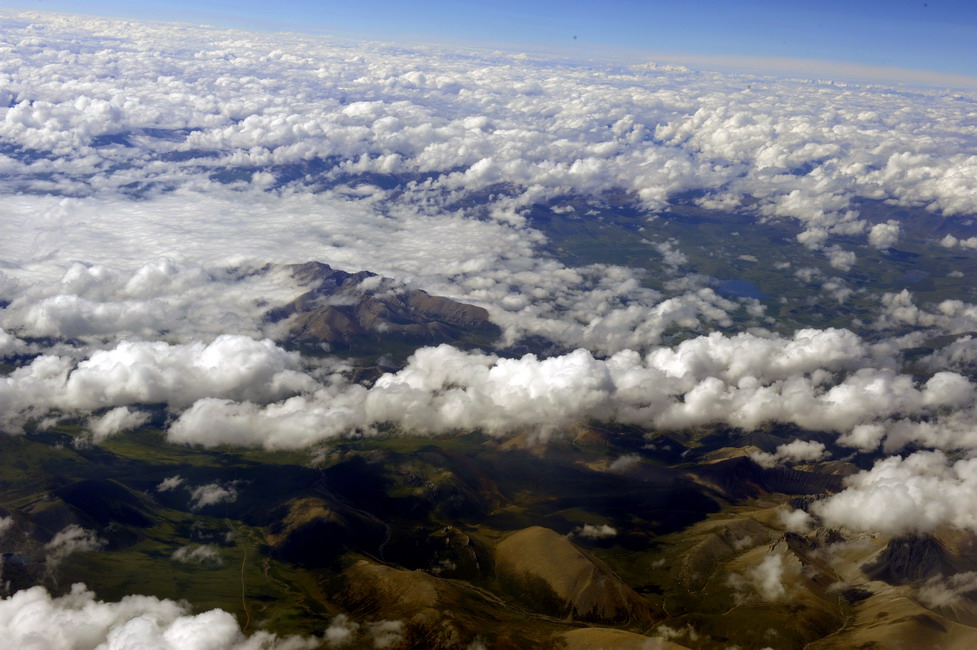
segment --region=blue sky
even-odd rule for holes
[[[455,43],[554,50],[586,56],[623,56],[656,57],[702,64],[726,62],[743,67],[784,67],[783,59],[801,59],[929,71],[942,74],[977,77],[977,2],[962,0],[865,0],[802,2],[772,2],[768,0],[699,0],[695,1],[575,0],[494,0],[419,0],[412,2],[365,0],[350,2],[295,0],[209,0],[205,2],[182,0],[127,2],[100,0],[80,3],[69,0],[20,0],[14,3],[23,8],[181,21],[261,29],[322,32],[358,38]],[[824,65],[826,72],[843,68]]]

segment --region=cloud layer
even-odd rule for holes
[[[887,279],[877,294],[858,284],[865,259],[893,262],[912,225],[896,210],[861,211],[866,204],[928,210],[946,221],[929,245],[947,255],[970,255],[977,244],[968,218],[977,212],[977,146],[971,93],[697,72],[685,68],[551,60],[510,53],[346,43],[316,38],[5,11],[0,47],[0,355],[12,365],[0,379],[0,424],[10,433],[45,420],[78,418],[96,442],[141,427],[162,410],[168,439],[185,444],[299,448],[344,436],[371,435],[381,424],[434,435],[475,428],[499,436],[530,431],[546,437],[591,418],[669,430],[721,423],[748,430],[778,422],[836,434],[838,445],[863,453],[895,453],[911,446],[969,454],[977,447],[973,337],[958,337],[905,370],[903,351],[927,347],[931,336],[977,332],[977,307],[956,296],[926,304]],[[349,364],[337,358],[304,358],[281,347],[281,330],[263,314],[306,291],[280,265],[314,259],[349,271],[370,270],[407,285],[485,307],[503,331],[502,348],[539,336],[553,343],[551,355],[468,352],[446,346],[419,349],[404,366],[365,386],[350,381]],[[809,329],[794,321],[787,299],[732,297],[693,267],[694,250],[656,229],[678,202],[715,215],[735,214],[755,223],[786,222],[784,275],[812,287],[811,304],[828,304],[850,328]],[[968,529],[968,457],[951,464],[938,450],[884,459],[816,508],[823,519],[852,528],[888,530],[868,509],[910,515],[920,531],[945,523]],[[587,236],[600,241],[606,216],[623,205],[635,213],[629,257],[663,277],[604,260],[573,265],[544,227],[551,217],[590,224]],[[764,464],[817,461],[827,453],[823,444],[797,440],[755,459]],[[234,500],[235,485],[187,486],[195,509]],[[755,575],[753,588],[774,598],[774,583]],[[790,252],[816,257],[819,268],[792,263]],[[766,265],[757,255],[743,253],[738,262]],[[182,485],[174,476],[159,489]]]

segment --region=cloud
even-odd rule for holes
[[[205,507],[225,503],[232,503],[236,501],[238,497],[238,492],[234,484],[222,484],[218,482],[212,483],[187,489],[189,490],[191,498],[191,510],[198,511]]]
[[[544,59],[355,43],[134,22],[5,12],[16,18],[0,36],[7,62],[0,106],[0,240],[5,241],[0,278],[0,354],[16,365],[0,379],[0,419],[8,432],[59,418],[86,421],[96,441],[143,425],[146,405],[166,405],[168,439],[178,443],[300,448],[342,435],[372,435],[381,424],[432,435],[475,429],[499,436],[530,430],[543,439],[580,420],[599,419],[664,430],[722,423],[748,430],[776,421],[838,434],[838,444],[890,453],[912,444],[950,450],[977,449],[972,349],[965,337],[924,359],[925,377],[902,372],[900,350],[921,346],[926,335],[977,331],[977,306],[955,299],[927,305],[906,291],[881,294],[869,315],[851,324],[866,331],[800,329],[766,318],[761,303],[718,296],[705,277],[686,274],[699,251],[654,229],[676,199],[763,222],[788,221],[790,244],[813,250],[818,262],[797,262],[796,278],[815,287],[812,299],[862,309],[872,293],[809,264],[849,273],[872,254],[864,248],[892,249],[909,231],[905,222],[860,215],[863,202],[924,209],[949,217],[977,213],[977,159],[961,145],[972,141],[971,105],[953,93],[699,73],[676,67],[569,66]],[[419,349],[404,366],[369,385],[353,384],[341,359],[305,359],[275,343],[283,332],[263,315],[305,291],[280,265],[312,259],[352,271],[369,269],[410,287],[484,306],[503,331],[501,346],[515,346],[527,337],[546,337],[562,352],[517,358],[443,347]],[[650,274],[607,262],[570,267],[540,225],[540,214],[599,225],[618,194],[634,201],[636,229],[647,237]],[[759,458],[766,463],[816,460],[825,449],[797,440]],[[234,484],[189,487],[194,509],[232,498]],[[955,250],[975,247],[963,225],[938,243]],[[170,476],[158,489],[176,489],[183,479]]]
[[[732,336],[717,334],[690,339],[673,348],[657,347],[644,356],[628,350],[601,360],[584,350],[542,359],[530,354],[515,360],[442,346],[417,350],[402,370],[384,374],[369,388],[340,382],[324,385],[313,393],[266,405],[210,397],[197,401],[174,421],[167,434],[171,441],[207,445],[233,444],[292,449],[353,432],[366,434],[377,424],[392,423],[403,429],[433,435],[476,428],[498,436],[529,428],[548,435],[574,422],[593,419],[671,430],[722,422],[749,430],[768,422],[790,422],[809,429],[835,431],[848,437],[857,427],[873,425],[887,418],[910,427],[908,416],[938,415],[949,409],[969,409],[975,401],[975,387],[963,376],[948,372],[936,373],[923,385],[884,366],[891,363],[891,350],[885,346],[876,349],[846,330],[802,330],[787,338],[740,333]],[[824,451],[820,444],[797,441],[786,446],[777,459],[812,460]],[[867,429],[858,429],[855,435],[864,436]]]
[[[972,237],[964,239],[960,239],[948,233],[940,242],[943,247],[952,249],[957,247],[965,249],[977,249],[977,237]]]
[[[824,443],[799,439],[779,446],[773,454],[762,452],[755,452],[749,456],[758,464],[766,468],[771,468],[783,463],[794,463],[815,462],[823,459],[828,455]]]
[[[90,419],[88,426],[96,442],[117,434],[133,430],[145,424],[149,419],[149,414],[135,411],[123,406],[112,409],[99,418]]]
[[[962,530],[977,531],[977,504],[972,497],[977,486],[977,459],[962,459],[952,463],[942,451],[919,451],[904,458],[893,456],[877,461],[873,468],[845,478],[845,490],[813,504],[811,510],[825,521],[826,525],[861,531],[873,531],[892,534],[929,532],[941,526],[948,525]]]
[[[97,351],[81,363],[71,372],[65,385],[65,402],[78,408],[86,408],[134,403],[166,403],[178,407],[189,404],[203,396],[223,396],[260,401],[271,401],[312,387],[313,383],[310,377],[295,368],[299,367],[298,355],[284,351],[269,340],[257,341],[240,335],[222,335],[207,345],[197,343],[170,345],[160,342],[121,342],[113,350]]]
[[[579,537],[587,539],[605,539],[615,537],[618,532],[615,528],[605,524],[599,525],[584,524],[581,528],[575,529],[574,534]]]
[[[52,570],[58,566],[69,556],[75,553],[82,552],[96,551],[105,546],[106,542],[93,531],[74,524],[70,524],[60,531],[44,546],[46,553],[46,562],[49,570]]]
[[[329,647],[341,647],[351,643],[354,639],[357,631],[360,627],[359,624],[349,619],[346,615],[340,614],[333,618],[329,626],[324,632],[323,637]]]
[[[693,189],[703,193],[699,203],[754,211],[761,217],[796,219],[818,249],[832,236],[858,234],[869,228],[851,207],[854,198],[884,199],[953,214],[973,213],[973,156],[960,152],[960,141],[969,137],[969,113],[952,93],[809,83],[784,78],[693,73],[679,68],[582,70],[537,58],[526,62],[502,54],[470,53],[463,58],[432,50],[253,34],[171,25],[126,24],[125,39],[116,21],[33,15],[3,35],[13,60],[0,137],[11,145],[4,158],[4,193],[58,194],[57,200],[21,198],[8,209],[6,240],[28,243],[14,248],[36,265],[44,258],[96,260],[73,253],[96,238],[131,266],[148,258],[130,243],[139,240],[164,255],[223,260],[252,258],[260,241],[267,261],[294,246],[340,248],[374,220],[347,220],[341,230],[304,223],[302,239],[267,215],[269,203],[291,202],[291,215],[316,213],[331,221],[331,210],[296,210],[300,202],[335,203],[327,197],[365,195],[372,204],[385,192],[351,184],[372,174],[418,178],[398,189],[398,209],[386,204],[384,217],[411,223],[406,233],[482,214],[526,237],[526,207],[570,194],[596,199],[610,187],[634,194],[649,211],[664,208],[670,198]],[[143,202],[124,201],[142,213],[166,212],[169,219],[124,219],[132,237],[110,207],[133,195]],[[193,212],[197,204],[213,216],[209,231],[173,209],[178,205]],[[199,255],[234,225],[240,245]],[[873,246],[890,242],[893,230],[887,223],[873,226],[868,237]],[[230,192],[255,211],[214,209]],[[27,23],[45,28],[45,47],[36,46]],[[457,238],[459,247],[485,246],[492,239]],[[388,245],[386,252],[404,276],[407,264]],[[130,311],[132,328],[152,324]],[[474,195],[485,194],[477,207],[461,207]],[[425,219],[403,219],[404,213],[419,211]],[[74,213],[101,214],[98,219],[77,219]],[[127,87],[124,100],[117,91],[120,81]],[[280,104],[283,96],[303,100]]]
[[[184,484],[185,480],[179,475],[173,475],[175,476],[168,477],[159,483],[155,489],[159,492],[163,492],[170,491],[179,487]]]
[[[935,351],[924,360],[927,367],[934,371],[943,369],[958,370],[973,370],[977,364],[977,339],[969,335],[959,338],[948,345]]]
[[[374,648],[382,649],[395,647],[403,641],[403,623],[399,621],[388,621],[384,620],[365,624],[367,635],[371,638]]]
[[[123,341],[77,362],[70,358],[42,355],[0,379],[0,399],[10,428],[49,413],[87,413],[106,407],[112,409],[94,423],[99,432],[136,424],[143,417],[129,407],[164,403],[175,416],[167,432],[171,441],[212,446],[226,444],[292,449],[352,433],[369,433],[375,426],[391,422],[403,429],[437,435],[460,429],[479,429],[500,436],[528,427],[546,435],[581,420],[596,419],[672,430],[721,422],[749,430],[768,422],[790,422],[806,428],[840,433],[846,444],[869,445],[866,427],[889,421],[888,445],[924,436],[928,416],[945,424],[974,406],[976,389],[964,376],[948,371],[936,372],[920,386],[911,376],[895,373],[891,344],[868,344],[848,330],[797,330],[790,338],[767,333],[713,334],[691,338],[674,347],[653,347],[643,356],[629,349],[603,359],[583,349],[547,358],[528,355],[515,359],[443,346],[419,349],[401,370],[382,375],[368,388],[344,379],[344,364],[326,359],[316,369],[270,341],[223,334],[208,344]],[[962,311],[957,305],[943,306],[944,316]]]
[[[683,628],[673,628],[666,625],[660,625],[655,628],[655,636],[649,642],[645,642],[642,646],[642,650],[657,650],[671,646],[665,642],[676,641],[680,641],[686,638],[692,642],[700,641],[701,636],[690,624],[686,624]]]
[[[207,396],[217,396],[266,402],[314,388],[318,383],[303,371],[298,354],[287,352],[267,339],[259,341],[241,335],[221,335],[208,345],[200,342],[171,345],[164,342],[123,341],[110,350],[97,350],[76,364],[71,358],[43,355],[0,379],[0,403],[7,411],[4,417],[13,429],[48,408],[67,412],[87,412],[106,407],[116,407],[91,423],[97,440],[145,421],[141,414],[124,409],[126,405],[164,403],[178,409]]]
[[[977,573],[971,572],[963,572],[946,578],[942,576],[931,578],[918,588],[915,594],[916,598],[927,608],[953,607],[962,603],[963,598],[977,590]]]
[[[7,332],[2,328],[0,328],[0,358],[6,358],[26,351],[27,345],[21,340]]]
[[[641,457],[637,454],[627,454],[619,457],[612,461],[608,467],[608,471],[615,472],[625,473],[639,465],[641,461]]]
[[[753,584],[762,600],[769,601],[781,600],[786,596],[787,590],[784,584],[784,558],[782,554],[768,555],[758,566],[747,571],[747,576]]]
[[[110,341],[128,337],[211,338],[230,330],[260,338],[263,331],[261,321],[268,300],[286,302],[301,291],[283,268],[260,273],[222,268],[206,268],[188,260],[178,263],[162,254],[153,260],[149,242],[140,248],[135,240],[139,229],[119,223],[117,228],[127,228],[127,242],[122,235],[113,243],[117,256],[103,255],[107,265],[93,261],[103,258],[101,232],[91,233],[91,220],[112,221],[112,210],[124,209],[120,204],[91,206],[99,212],[90,215],[80,204],[59,218],[75,250],[65,250],[65,244],[52,240],[53,251],[36,251],[49,233],[13,228],[10,237],[24,240],[25,250],[34,250],[41,260],[30,256],[12,263],[29,268],[34,280],[10,292],[10,303],[3,312],[7,323],[29,337],[64,337],[94,341]],[[132,266],[123,265],[128,252],[140,257],[131,260]],[[161,234],[149,232],[147,236],[164,238]],[[75,260],[79,258],[90,260],[84,264]]]
[[[871,246],[880,249],[887,249],[893,247],[898,241],[901,231],[900,224],[896,221],[890,220],[884,223],[880,223],[873,225],[869,233],[868,239]]]
[[[855,253],[850,251],[846,251],[837,246],[831,246],[824,250],[832,267],[844,272],[850,271],[857,259]]]
[[[797,559],[792,556],[785,557],[783,553],[777,552],[765,556],[759,564],[747,570],[745,574],[731,573],[727,579],[727,584],[736,592],[735,596],[738,604],[743,604],[752,598],[758,598],[762,601],[769,602],[783,601],[788,598],[790,591],[790,583],[795,579],[801,568]]]
[[[197,564],[213,566],[219,566],[223,564],[220,554],[216,546],[210,545],[199,545],[195,546],[183,546],[177,549],[171,556],[172,559],[178,562],[190,564]]]
[[[810,514],[803,510],[799,509],[787,510],[789,509],[779,510],[778,516],[781,525],[789,531],[802,534],[809,532],[812,529],[813,519]]]
[[[320,645],[319,638],[282,637],[263,631],[245,637],[232,614],[216,609],[194,615],[189,612],[187,604],[149,596],[129,595],[116,602],[101,602],[85,585],[77,583],[64,596],[52,597],[43,587],[37,586],[22,590],[0,601],[0,637],[17,648],[49,648],[57,650],[120,650],[137,647],[149,650],[171,650],[177,648],[192,650],[310,650]]]
[[[856,425],[848,432],[838,438],[838,444],[848,447],[854,447],[866,452],[877,449],[882,440],[886,435],[886,428],[883,424],[877,423]]]
[[[47,198],[21,198],[11,207],[24,215],[24,224],[0,223],[0,233],[12,238],[12,250],[38,251],[15,262],[21,272],[42,277],[14,294],[4,319],[24,334],[114,341],[131,337],[210,340],[227,330],[259,338],[279,333],[263,318],[269,305],[284,304],[303,292],[284,270],[259,273],[242,271],[239,267],[261,267],[269,262],[296,263],[320,258],[349,271],[368,269],[435,293],[486,307],[509,343],[529,334],[544,335],[570,347],[583,345],[611,353],[627,347],[643,348],[660,342],[664,332],[675,326],[699,330],[712,323],[731,325],[730,314],[742,309],[739,303],[718,296],[710,289],[679,290],[667,297],[642,285],[639,271],[600,263],[571,269],[536,252],[543,235],[533,230],[467,218],[452,212],[419,215],[411,208],[329,194],[243,195],[217,186],[204,195],[177,193],[137,204],[117,199],[72,199],[67,206]],[[56,214],[60,226],[56,238],[27,219],[38,212]],[[112,256],[105,251],[103,227],[115,231]],[[318,214],[312,230],[302,214]],[[63,267],[65,258],[89,260]],[[132,210],[140,212],[137,226],[132,227]],[[179,219],[183,227],[174,232],[172,220]],[[227,215],[215,223],[213,213]],[[50,237],[50,250],[40,245]],[[298,242],[292,234],[305,232]]]

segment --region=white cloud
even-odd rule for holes
[[[911,532],[929,532],[940,526],[949,525],[962,530],[977,531],[977,503],[972,497],[977,486],[977,459],[967,459],[951,462],[941,451],[920,451],[903,458],[896,456],[880,460],[870,469],[848,477],[845,481],[846,489],[812,505],[813,512],[823,518],[827,525],[862,531],[875,531],[892,534]]]
[[[625,473],[639,465],[641,461],[639,454],[626,454],[615,459],[608,467],[608,471],[613,472]]]
[[[117,407],[91,423],[97,439],[140,424],[146,420],[142,414],[125,410],[126,405],[165,403],[174,408],[186,406],[204,397],[215,396],[266,402],[316,388],[317,382],[303,371],[298,355],[284,350],[269,340],[257,341],[240,335],[221,335],[208,345],[198,342],[174,345],[163,342],[123,341],[110,350],[97,350],[76,364],[69,358],[44,355],[0,378],[0,404],[7,410],[3,417],[12,429],[48,408],[72,412],[86,412],[105,407]]]
[[[360,628],[359,624],[351,620],[345,615],[340,614],[333,618],[329,626],[323,634],[323,637],[329,647],[341,647],[350,643],[354,640],[356,632]]]
[[[100,417],[90,419],[88,426],[95,440],[99,441],[119,433],[133,430],[146,423],[149,419],[149,414],[131,410],[123,405],[110,410]]]
[[[898,241],[901,231],[900,224],[896,221],[890,220],[884,223],[880,223],[873,225],[869,233],[868,239],[871,246],[880,249],[887,249],[893,247]]]
[[[15,432],[31,421],[84,417],[97,440],[144,424],[140,404],[166,404],[172,442],[296,448],[353,432],[369,435],[380,422],[431,434],[477,428],[499,436],[530,429],[545,437],[576,421],[594,418],[668,429],[722,423],[749,429],[776,421],[838,433],[840,444],[891,453],[910,443],[952,450],[977,448],[972,351],[964,339],[927,357],[928,378],[899,374],[899,352],[924,334],[977,331],[977,306],[958,300],[918,306],[909,291],[883,294],[871,325],[877,335],[907,335],[873,345],[847,330],[802,330],[776,336],[750,326],[772,326],[756,302],[727,300],[707,287],[706,278],[678,275],[694,253],[662,235],[655,247],[671,277],[654,291],[638,271],[605,263],[570,268],[542,252],[547,237],[532,227],[532,208],[548,204],[565,217],[600,217],[608,189],[635,197],[646,215],[665,214],[671,198],[695,190],[697,206],[792,222],[797,241],[843,273],[853,270],[860,254],[839,247],[839,237],[891,249],[904,234],[905,224],[893,219],[872,225],[852,207],[862,200],[922,208],[949,216],[977,213],[977,158],[960,145],[973,139],[971,103],[947,92],[819,84],[775,78],[743,77],[664,67],[575,67],[539,58],[333,42],[323,39],[4,11],[15,18],[0,36],[5,84],[0,93],[0,241],[5,242],[0,279],[0,356],[43,353],[0,377],[0,415],[4,429]],[[511,359],[442,347],[419,350],[405,367],[368,387],[349,384],[340,360],[305,360],[272,342],[281,332],[263,314],[304,291],[284,269],[260,267],[314,259],[351,271],[370,269],[406,285],[484,306],[503,331],[503,345],[538,334],[573,352]],[[868,293],[798,261],[797,278],[820,286],[818,297],[849,305]],[[799,440],[776,451],[771,462],[814,460],[824,449]],[[194,508],[232,498],[233,484],[192,487]],[[976,239],[949,235],[940,243],[950,249],[974,249]],[[375,179],[394,176],[398,186],[390,191]],[[179,487],[180,477],[169,477],[158,489]]]
[[[605,75],[541,60],[522,61],[496,54],[445,55],[434,50],[331,43],[324,39],[229,32],[171,25],[145,25],[32,14],[31,23],[45,26],[45,47],[36,47],[23,26],[15,25],[3,36],[10,53],[8,94],[0,138],[43,156],[5,156],[7,187],[76,196],[43,210],[8,208],[9,231],[30,245],[16,248],[35,260],[55,250],[60,259],[91,259],[70,253],[90,237],[118,244],[129,237],[110,210],[79,229],[72,213],[134,191],[147,201],[137,209],[170,211],[169,228],[126,218],[127,223],[161,254],[180,257],[195,223],[177,216],[167,192],[185,209],[197,203],[217,215],[211,195],[221,193],[207,173],[239,178],[224,185],[243,197],[254,218],[238,209],[210,222],[215,229],[247,223],[237,238],[263,242],[262,254],[289,250],[283,244],[342,243],[323,236],[331,231],[343,239],[357,229],[351,219],[340,230],[306,226],[301,241],[276,219],[261,218],[269,201],[309,201],[304,188],[356,173],[421,173],[429,176],[406,187],[399,202],[431,216],[459,212],[459,199],[500,182],[513,189],[491,198],[485,213],[522,230],[524,206],[569,193],[596,196],[614,185],[636,194],[650,210],[691,188],[706,191],[701,203],[742,207],[745,197],[757,197],[759,215],[800,220],[818,249],[834,234],[856,234],[868,228],[850,208],[852,198],[889,199],[959,214],[974,212],[972,156],[958,152],[961,138],[970,137],[967,105],[948,93],[851,86],[846,88],[751,76],[749,93],[737,75],[693,74],[681,69],[608,69]],[[294,179],[285,194],[265,189],[289,180],[282,170],[325,160],[336,166]],[[876,246],[890,242],[895,225],[874,225],[868,237]],[[225,247],[209,260],[252,257],[250,246]],[[108,136],[132,146],[103,146]],[[124,260],[134,249],[112,245]],[[191,238],[210,247],[216,237]],[[292,215],[324,212],[291,210]]]
[[[177,488],[184,484],[184,479],[178,475],[173,475],[175,476],[168,477],[159,483],[155,489],[159,492],[166,492]]]
[[[823,459],[828,455],[824,443],[798,439],[779,446],[774,453],[756,452],[751,454],[751,458],[760,465],[767,468],[774,467],[785,462],[801,463],[808,462],[815,462]]]
[[[2,328],[0,328],[0,358],[3,358],[24,352],[28,346],[21,340],[7,332]]]
[[[113,350],[97,351],[71,371],[65,386],[65,403],[81,408],[137,403],[167,403],[177,407],[191,403],[203,396],[223,396],[260,401],[269,401],[310,388],[314,385],[310,377],[296,369],[299,365],[297,355],[283,350],[267,339],[260,341],[238,335],[222,335],[208,345],[197,343],[174,345],[158,342],[121,342]]]
[[[891,349],[883,346],[877,350],[846,330],[801,330],[790,338],[741,334],[727,337],[718,333],[688,340],[673,348],[654,348],[643,358],[634,351],[624,351],[604,360],[582,350],[542,360],[530,354],[516,360],[462,351],[445,345],[417,350],[402,370],[379,377],[370,388],[340,382],[268,406],[215,398],[201,399],[180,415],[167,432],[171,441],[207,445],[238,444],[290,449],[353,432],[369,433],[372,426],[388,422],[415,432],[435,435],[458,430],[479,429],[498,436],[531,427],[545,436],[580,420],[594,419],[670,429],[723,422],[751,430],[766,422],[792,422],[808,429],[835,431],[848,437],[859,426],[874,425],[886,418],[909,427],[908,417],[973,407],[976,389],[965,377],[949,372],[938,373],[920,387],[912,377],[882,366],[891,364]],[[798,440],[786,446],[775,459],[812,460],[824,453],[823,444]],[[854,435],[860,440],[869,430],[859,428]]]
[[[798,560],[792,556],[786,557],[782,552],[776,552],[765,556],[759,564],[750,568],[744,574],[730,573],[726,582],[734,591],[737,604],[743,604],[758,597],[761,601],[772,602],[782,601],[789,596],[791,582],[796,578],[800,568]]]
[[[775,601],[783,599],[787,592],[784,582],[784,557],[780,553],[768,556],[757,566],[748,571],[747,575],[763,601]]]
[[[587,539],[605,539],[615,537],[618,532],[615,528],[605,524],[599,525],[585,524],[574,532],[575,535]]]
[[[178,562],[190,564],[197,564],[213,566],[219,566],[223,564],[218,548],[212,545],[197,545],[195,546],[183,546],[177,549],[171,556],[172,559]]]
[[[395,647],[403,641],[403,623],[400,621],[389,621],[385,620],[366,624],[366,631],[372,642],[374,648],[382,649]]]
[[[189,490],[191,499],[191,510],[196,511],[200,510],[205,507],[225,503],[232,503],[236,501],[238,497],[238,492],[235,484],[223,484],[219,482],[215,482],[204,485],[191,488],[186,488]]]
[[[844,272],[850,271],[856,260],[856,256],[854,252],[844,250],[837,246],[832,246],[825,249],[825,252],[829,259],[829,263],[832,267]]]
[[[778,517],[782,526],[789,531],[803,534],[809,532],[812,527],[813,519],[810,514],[803,510],[797,509],[784,509],[779,511]]]
[[[148,596],[129,595],[117,602],[97,601],[95,594],[79,582],[64,596],[52,597],[43,587],[37,586],[19,591],[8,598],[0,599],[0,637],[12,647],[51,650],[121,650],[138,647],[147,650],[290,650],[310,650],[320,645],[319,638],[281,637],[262,631],[245,637],[232,614],[216,609],[194,615],[189,612],[187,604]]]
[[[971,572],[964,572],[944,578],[940,576],[929,579],[916,591],[916,598],[925,606],[929,608],[954,607],[962,604],[964,597],[977,589],[977,573]]]
[[[46,561],[49,570],[56,568],[69,556],[78,552],[98,551],[107,543],[98,537],[94,531],[82,527],[75,524],[70,524],[60,531],[45,545]]]
[[[838,438],[838,444],[849,447],[854,447],[864,451],[871,451],[877,449],[882,440],[886,434],[886,429],[884,425],[877,423],[861,424],[854,427],[847,433]]]

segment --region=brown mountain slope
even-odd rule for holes
[[[493,341],[500,333],[499,328],[490,322],[488,312],[483,308],[458,302],[445,297],[433,296],[424,291],[404,287],[391,280],[366,271],[349,273],[318,262],[290,266],[293,276],[311,289],[286,305],[270,310],[266,316],[273,322],[288,319],[289,335],[298,344],[313,345],[328,344],[331,349],[356,349],[377,344],[381,339],[414,345],[427,345],[443,343],[480,343]]]
[[[515,532],[504,539],[496,547],[496,570],[501,582],[521,600],[551,614],[595,621],[646,621],[652,618],[651,606],[601,562],[574,545],[565,537],[550,529],[535,526]]]
[[[690,650],[685,646],[676,644],[662,638],[653,638],[625,631],[608,628],[582,628],[562,634],[559,639],[564,643],[563,650]]]

